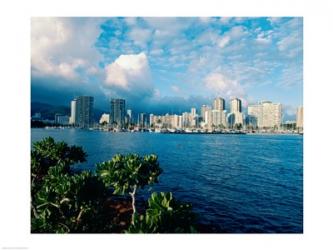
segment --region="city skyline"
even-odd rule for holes
[[[145,129],[158,127],[159,129],[163,128],[182,129],[192,128],[215,129],[235,128],[239,129],[244,128],[250,129],[257,128],[262,129],[268,128],[279,129],[287,125],[294,123],[296,128],[303,128],[303,106],[298,107],[295,121],[291,121],[283,122],[283,112],[281,103],[274,103],[270,101],[263,101],[248,106],[246,111],[242,107],[242,101],[237,98],[230,99],[230,108],[226,109],[225,100],[220,97],[216,97],[211,104],[204,104],[198,109],[194,107],[180,114],[174,113],[159,114],[140,112],[137,113],[137,120],[133,119],[132,109],[126,108],[126,99],[118,99],[112,98],[110,101],[110,112],[102,114],[99,119],[99,124],[114,129],[127,129],[136,125],[140,129]],[[54,123],[61,125],[71,125],[76,127],[87,128],[95,127],[98,123],[92,119],[92,113],[94,112],[93,103],[94,98],[90,96],[79,96],[70,102],[70,116],[56,113]],[[42,120],[41,114],[37,113],[31,119]],[[87,100],[88,105],[82,106],[83,102],[80,105],[80,100]],[[86,127],[87,122],[81,120],[79,116],[86,117],[89,121]]]
[[[225,99],[236,97],[241,99],[244,106],[266,99],[276,102],[284,103],[286,114],[295,115],[297,106],[302,106],[302,67],[303,61],[302,18],[265,18],[234,18],[212,17],[210,18],[32,18],[32,33],[31,73],[32,101],[48,102],[52,104],[66,104],[76,96],[83,95],[94,95],[96,100],[95,107],[103,107],[112,98],[123,98],[127,100],[127,104],[145,112],[149,110],[154,113],[178,112],[194,106],[199,107],[217,94]]]

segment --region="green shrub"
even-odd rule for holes
[[[169,192],[165,193],[164,192],[158,193],[154,192],[151,196],[148,201],[148,207],[144,215],[140,215],[135,216],[134,222],[129,228],[127,232],[130,233],[193,233],[197,232],[194,226],[196,219],[195,215],[192,211],[192,208],[190,204],[180,202],[174,199],[172,193]]]
[[[97,173],[108,187],[112,187],[114,190],[114,194],[123,194],[127,193],[131,195],[133,212],[132,217],[132,223],[134,223],[134,217],[136,212],[135,201],[135,195],[138,188],[142,188],[149,184],[158,183],[158,176],[162,173],[162,169],[159,166],[158,160],[156,155],[148,155],[141,157],[135,154],[130,154],[125,156],[117,154],[113,157],[111,161],[108,161],[97,164]]]
[[[55,142],[53,138],[49,137],[33,144],[33,148],[31,154],[31,231],[41,233],[45,232],[49,233],[54,232],[60,233],[69,232],[88,232],[103,230],[98,220],[93,218],[101,213],[102,205],[105,197],[106,189],[102,181],[96,176],[88,172],[82,172],[78,174],[71,173],[70,166],[76,163],[85,161],[86,155],[81,147],[69,146],[63,142]]]

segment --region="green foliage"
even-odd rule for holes
[[[63,142],[55,142],[52,137],[47,137],[40,141],[33,144],[31,155],[31,171],[32,177],[37,178],[42,178],[48,171],[50,167],[57,166],[63,166],[62,172],[66,174],[69,170],[70,165],[77,163],[86,161],[86,154],[81,147],[73,146],[69,146]]]
[[[165,193],[164,192],[158,193],[154,192],[151,196],[148,201],[148,207],[144,215],[140,215],[135,216],[134,224],[130,226],[127,232],[130,233],[193,233],[197,232],[194,226],[195,219],[195,215],[192,211],[192,208],[190,204],[180,202],[174,199],[172,193],[169,192]]]
[[[59,167],[51,167],[45,179],[42,187],[33,197],[32,205],[33,209],[32,220],[32,232],[54,232],[58,233],[79,232],[90,232],[103,230],[94,218],[95,215],[101,212],[102,204],[106,191],[103,183],[95,176],[88,172],[83,172],[79,174],[72,175],[59,173]]]
[[[34,143],[31,155],[31,192],[32,232],[56,232],[60,233],[69,232],[91,232],[97,230],[102,230],[101,225],[95,225],[99,222],[92,219],[99,213],[102,207],[102,202],[106,193],[106,189],[102,181],[96,176],[88,172],[82,172],[79,174],[72,174],[70,171],[70,166],[75,163],[85,161],[86,155],[81,147],[69,146],[63,142],[56,143],[53,138],[49,137],[39,142]]]
[[[133,191],[134,187],[143,188],[144,186],[158,182],[158,176],[162,173],[162,169],[159,166],[158,161],[156,155],[149,155],[142,157],[135,154],[130,154],[125,156],[117,154],[109,161],[103,162],[97,165],[97,173],[103,180],[106,185],[114,188],[114,194],[124,194]]]

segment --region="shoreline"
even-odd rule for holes
[[[202,132],[196,131],[198,132],[184,131],[161,131],[157,132],[153,131],[121,131],[112,131],[100,129],[84,129],[69,127],[55,127],[35,128],[33,127],[31,129],[55,130],[59,130],[72,129],[79,130],[104,132],[113,133],[138,133],[159,134],[177,134],[198,135],[299,135],[303,136],[304,134],[305,133],[291,132],[257,132],[237,131],[222,131]]]

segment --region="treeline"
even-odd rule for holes
[[[171,192],[152,193],[147,201],[137,204],[136,197],[137,192],[147,186],[158,182],[158,178],[162,172],[156,155],[147,155],[142,157],[136,154],[122,155],[115,155],[111,160],[97,164],[95,173],[88,171],[76,172],[72,171],[72,166],[77,163],[85,162],[87,156],[81,147],[70,146],[63,142],[55,142],[53,138],[49,137],[33,144],[31,155],[31,233],[193,233],[198,232],[197,225],[197,217],[192,211],[191,204],[178,201]]]

